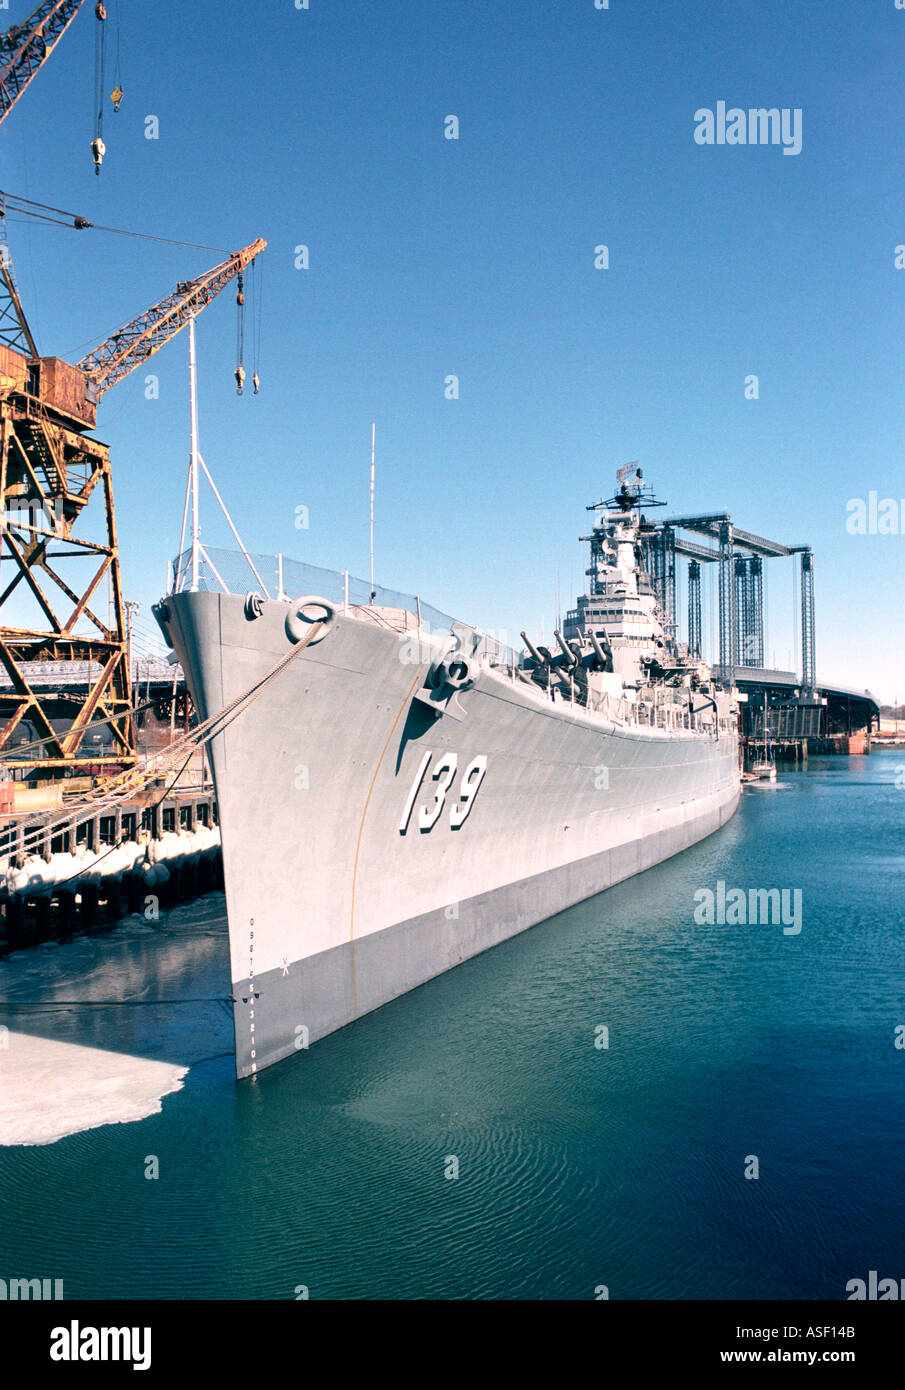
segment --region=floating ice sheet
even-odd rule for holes
[[[0,1036],[0,1145],[44,1144],[101,1125],[138,1121],[160,1111],[163,1098],[180,1089],[191,1066],[208,1059],[233,1053],[228,946],[222,894],[213,894],[182,905],[153,922],[133,915],[112,932],[18,952],[0,962],[0,1026],[9,1030]]]
[[[50,1143],[74,1133],[108,1124],[138,1121],[160,1111],[162,1098],[181,1087],[189,1067],[11,1032],[0,1065],[0,1145],[30,1145]]]

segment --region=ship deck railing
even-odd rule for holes
[[[737,721],[730,717],[715,719],[709,706],[692,716],[686,701],[665,700],[652,686],[651,698],[634,701],[626,697],[589,689],[586,702],[569,696],[562,685],[554,681],[547,687],[531,679],[528,670],[519,672],[522,683],[521,688],[530,692],[543,703],[549,701],[580,716],[602,721],[615,727],[664,734],[693,736],[727,734],[737,731]]]
[[[419,629],[426,633],[459,635],[466,652],[470,644],[488,666],[515,668],[521,663],[521,654],[507,644],[505,631],[496,634],[447,615],[418,596],[376,585],[344,571],[333,570],[288,558],[281,554],[263,555],[206,547],[200,557],[198,587],[204,591],[244,594],[255,589],[265,599],[287,601],[313,594],[326,599],[354,617],[403,632]],[[184,551],[172,561],[173,587],[177,592],[186,586],[191,567],[191,551]],[[393,615],[408,614],[414,621],[410,622]]]

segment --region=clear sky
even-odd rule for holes
[[[902,626],[905,519],[903,329],[904,270],[895,269],[895,247],[905,242],[905,13],[891,0],[731,0],[521,0],[311,0],[307,10],[289,0],[109,0],[107,90],[112,87],[117,9],[121,11],[123,107],[105,116],[106,162],[96,178],[91,163],[95,7],[89,2],[2,128],[0,186],[102,223],[229,250],[264,236],[261,395],[235,396],[235,302],[229,290],[198,319],[202,451],[250,547],[367,575],[370,423],[377,422],[377,580],[516,639],[520,627],[550,635],[559,573],[563,608],[583,582],[588,503],[610,493],[615,467],[636,458],[672,511],[730,510],[739,526],[815,547],[818,672],[823,679],[905,698]],[[21,290],[40,352],[78,359],[87,348],[221,255],[135,239],[13,222],[8,229]],[[142,601],[146,621],[178,541],[188,444],[187,335],[179,336],[153,360],[160,397],[147,401],[143,371],[124,380],[101,401],[98,434],[112,445],[125,594]],[[801,153],[787,156],[780,145],[698,145],[694,112],[718,104],[801,109]],[[791,565],[770,563],[767,659],[794,661]],[[850,535],[846,504],[871,492],[898,500],[895,533]],[[0,25],[23,21],[34,0],[11,0]],[[204,540],[227,540],[209,505]],[[609,247],[609,269],[595,269],[596,246]],[[459,118],[459,140],[444,138],[448,115]],[[310,268],[295,268],[297,245],[309,247]],[[459,377],[459,399],[446,399],[444,380]],[[159,118],[159,139],[144,138],[149,114]],[[308,507],[309,529],[296,529],[296,507]],[[746,378],[755,374],[760,397],[746,400]]]

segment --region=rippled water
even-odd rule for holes
[[[829,759],[770,788],[746,789],[738,815],[723,832],[683,855],[502,945],[245,1084],[233,1080],[228,1017],[217,1003],[148,1006],[124,1023],[119,1051],[189,1067],[183,1083],[146,1119],[85,1130],[52,1143],[0,1149],[0,1277],[63,1277],[66,1297],[294,1297],[302,1285],[313,1298],[590,1298],[605,1284],[611,1298],[845,1297],[845,1283],[876,1268],[882,1277],[905,1278],[905,1051],[895,1049],[895,1026],[905,1023],[905,791],[895,786],[905,749],[859,759]],[[176,913],[153,934],[166,966],[166,998],[214,998],[227,991],[222,899],[214,895]],[[696,926],[694,893],[722,881],[729,887],[802,889],[801,934],[785,936],[781,926]],[[11,1026],[36,1035],[86,1041],[78,1005],[54,1015],[17,1013]],[[26,979],[41,980],[73,944],[29,957],[36,976],[24,977],[22,956],[0,971],[0,994],[27,999]],[[103,982],[107,947],[121,964],[134,948],[135,925],[91,945],[96,971],[81,974],[86,990]],[[92,1022],[91,1046],[108,1048],[118,1033],[109,1020]],[[750,1155],[760,1163],[756,1181],[743,1176]],[[600,1024],[609,1029],[609,1048],[594,1046]],[[151,1155],[159,1160],[159,1178],[144,1177]]]

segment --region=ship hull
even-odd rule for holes
[[[624,729],[486,670],[440,715],[418,702],[433,656],[408,635],[340,613],[325,639],[304,649],[211,743],[222,836],[234,997],[237,1076],[249,1076],[499,942],[685,849],[718,829],[734,814],[740,794],[736,735]],[[265,603],[260,617],[248,618],[241,597],[208,593],[170,595],[165,624],[202,719],[214,714],[272,671],[290,647],[285,628],[287,604]]]

